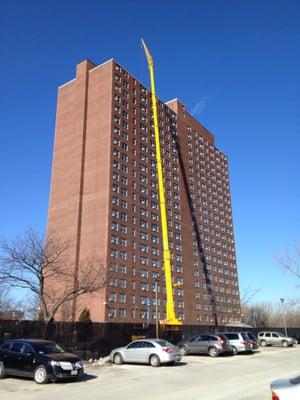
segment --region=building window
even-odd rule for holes
[[[147,228],[148,226],[148,222],[145,220],[141,219],[140,222],[140,226],[143,228]]]
[[[154,267],[159,267],[159,260],[156,259],[152,259],[151,261],[151,265]]]
[[[118,270],[121,274],[126,274],[126,272],[127,270],[125,265],[124,264],[120,264]]]
[[[126,288],[126,280],[124,279],[120,279],[119,282],[119,286],[122,288]]]
[[[148,246],[143,243],[142,244],[141,242],[140,247],[141,252],[148,252]]]
[[[140,214],[143,216],[148,216],[148,210],[147,210],[143,208],[140,209]]]
[[[185,316],[184,318],[184,313],[180,312],[178,312],[178,319],[184,321],[184,320]]]
[[[143,291],[148,291],[149,287],[150,286],[146,283],[142,282],[140,284],[140,289]]]
[[[115,318],[117,314],[117,312],[115,308],[110,308],[108,312],[108,316],[111,318]]]
[[[158,210],[158,204],[152,201],[151,202],[151,208],[157,210]]]
[[[144,269],[141,269],[140,272],[141,278],[148,278],[148,271]]]
[[[126,234],[128,230],[126,226],[122,225],[120,225],[120,231],[121,233],[125,233]]]
[[[148,305],[149,299],[148,301],[148,297],[142,296],[140,296],[140,301],[142,305]]]
[[[176,305],[177,307],[182,309],[183,307],[184,309],[184,301],[176,301]]]
[[[159,228],[158,225],[154,224],[151,224],[151,228],[152,232],[159,232]]]
[[[140,196],[140,204],[144,205],[148,205],[148,199],[145,197],[144,196]]]
[[[140,234],[140,238],[144,240],[148,240],[148,233],[141,231]]]
[[[117,297],[116,293],[110,293],[109,296],[109,302],[116,302],[117,301]]]
[[[151,250],[151,254],[157,256],[159,255],[159,249],[155,248],[152,247]]]
[[[116,222],[112,222],[111,225],[111,230],[116,231],[118,230],[118,224]]]
[[[127,221],[127,216],[126,212],[121,211],[123,212],[120,213],[120,217],[122,221]]]
[[[119,199],[115,196],[113,196],[112,199],[112,204],[115,205],[119,205]]]
[[[126,303],[126,294],[119,294],[119,302],[122,303]]]
[[[110,286],[113,287],[117,287],[117,279],[113,277],[110,279]]]
[[[111,249],[111,256],[112,258],[116,258],[117,256],[117,250],[115,249]]]
[[[124,238],[120,238],[119,241],[120,245],[124,247],[127,247],[127,240]]]
[[[183,267],[178,265],[177,264],[175,268],[176,272],[177,273],[183,273]]]
[[[144,256],[140,256],[140,261],[141,265],[148,265],[148,258]]]
[[[112,235],[111,238],[111,243],[116,244],[118,243],[118,237],[114,235]]]
[[[159,242],[159,237],[155,235],[151,235],[151,239],[152,243],[158,244]]]
[[[148,182],[148,178],[144,175],[140,175],[140,181],[143,183],[147,183]]]

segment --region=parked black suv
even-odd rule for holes
[[[8,375],[29,377],[33,377],[36,383],[41,384],[46,383],[50,380],[55,381],[60,379],[75,378],[83,374],[83,362],[79,357],[74,354],[65,352],[60,346],[53,342],[39,339],[15,339],[13,340],[6,340],[1,343],[0,348],[0,379]]]

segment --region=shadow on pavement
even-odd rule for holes
[[[174,362],[176,363],[162,365],[162,367],[168,367],[172,368],[177,367],[181,367],[187,365],[187,362],[179,361],[181,362]]]
[[[54,383],[57,384],[71,383],[76,384],[76,382],[83,382],[88,381],[99,378],[95,375],[84,373],[84,374],[75,379],[64,379],[55,381]]]

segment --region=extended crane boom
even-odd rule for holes
[[[167,304],[166,305],[166,320],[161,321],[162,324],[169,325],[181,325],[182,323],[175,315],[171,269],[171,260],[169,246],[168,229],[165,196],[163,174],[161,155],[159,135],[159,128],[157,108],[157,103],[155,91],[153,60],[151,55],[143,39],[142,40],[142,44],[147,58],[150,75],[151,87],[152,97],[151,95],[153,113],[155,138],[156,158],[157,166],[158,184],[160,205],[161,223],[163,246],[163,262],[165,279]]]

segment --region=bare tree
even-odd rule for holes
[[[260,288],[253,288],[251,284],[249,285],[241,291],[240,302],[242,307],[246,307],[250,305],[250,304],[254,298],[261,290]]]
[[[74,263],[71,262],[70,252],[72,248],[72,243],[67,240],[61,240],[57,234],[48,235],[46,238],[38,234],[32,229],[28,229],[23,236],[10,241],[4,240],[0,243],[0,283],[11,288],[21,288],[29,290],[37,299],[43,317],[46,322],[53,320],[59,310],[67,307],[71,302],[84,295],[99,292],[106,284],[106,276],[104,266],[102,261],[92,255],[87,257],[81,261],[75,274],[74,273]]]
[[[275,328],[284,328],[283,311],[285,316],[285,320],[288,327],[300,327],[300,309],[299,302],[295,300],[286,300],[284,310],[279,301],[277,303],[265,302],[261,302],[250,305],[246,307],[243,316],[243,322],[247,324],[262,328],[264,327]]]
[[[295,248],[294,255],[291,255],[289,251],[285,250],[284,254],[277,256],[275,256],[275,260],[286,270],[295,276],[300,279],[300,245],[296,245]]]
[[[241,292],[240,300],[241,308],[241,316],[242,322],[248,325],[256,325],[256,313],[255,308],[252,303],[255,297],[261,290],[262,289],[253,288],[250,283],[246,288],[244,288]]]
[[[8,285],[1,283],[0,286],[0,318],[8,318],[15,313],[17,315],[22,319],[32,315],[31,309],[33,305],[32,298],[27,296],[22,299],[16,299],[13,295],[9,289]]]
[[[9,292],[7,285],[4,285],[4,283],[0,283],[0,312],[1,314],[9,310],[11,306],[11,300]]]

